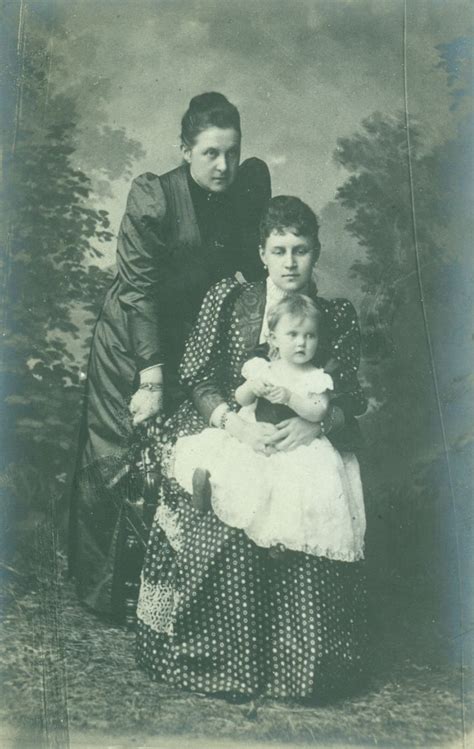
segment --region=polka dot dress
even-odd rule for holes
[[[276,555],[252,543],[242,531],[224,525],[212,512],[200,514],[191,507],[189,495],[173,480],[166,476],[175,438],[198,432],[207,425],[190,401],[185,402],[168,423],[161,454],[164,475],[155,519],[150,535],[143,573],[138,609],[137,662],[153,677],[173,687],[210,693],[264,694],[275,698],[315,699],[341,695],[362,680],[366,634],[364,582],[361,563],[338,562],[285,550]],[[231,282],[221,282],[208,293],[194,332],[189,340],[182,367],[182,377],[189,385],[207,378],[217,378],[223,395],[234,408],[233,393],[239,383],[242,364],[258,340],[265,299],[259,284],[238,287]],[[348,301],[337,304],[320,301],[340,314],[340,343],[346,371],[358,361],[357,320]],[[354,341],[350,341],[350,319],[355,318]]]

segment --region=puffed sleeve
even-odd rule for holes
[[[245,362],[242,368],[242,376],[246,379],[263,378],[268,375],[269,371],[269,362],[264,359],[260,357],[254,357]]]
[[[179,370],[180,382],[191,390],[193,399],[196,409],[207,423],[212,413],[219,404],[225,402],[219,383],[222,379],[221,370],[223,363],[222,348],[224,332],[222,324],[225,318],[225,312],[233,297],[234,292],[241,288],[239,283],[234,279],[224,279],[213,286],[207,293],[204,299],[197,319],[193,329],[187,340],[184,353]]]
[[[327,368],[334,380],[335,392],[331,400],[342,409],[346,417],[358,416],[363,414],[367,407],[367,400],[360,385],[357,374],[360,362],[360,331],[356,311],[352,304],[346,299],[336,299],[331,301],[329,313],[332,319],[331,352],[330,364]]]
[[[271,197],[271,179],[268,167],[264,161],[254,157],[245,160],[240,166],[237,180],[238,188],[241,198],[247,200],[248,206],[253,208],[253,210],[259,220],[264,207]]]
[[[322,369],[315,369],[309,372],[304,382],[305,388],[305,395],[309,393],[314,394],[321,394],[327,391],[334,391],[334,385],[332,377]]]
[[[126,311],[136,364],[139,369],[161,362],[161,334],[157,308],[159,289],[159,273],[160,263],[165,254],[165,245],[163,230],[166,212],[166,202],[159,178],[155,175],[147,173],[140,176],[133,181],[119,233],[117,249],[117,266],[119,281],[118,298],[122,308]]]
[[[234,189],[237,199],[237,210],[240,216],[242,248],[241,269],[246,280],[251,281],[258,280],[266,276],[258,254],[260,221],[263,213],[271,197],[271,181],[269,169],[265,162],[257,158],[253,157],[244,161],[240,166]]]

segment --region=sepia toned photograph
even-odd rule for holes
[[[473,329],[473,10],[465,0],[7,0],[2,8],[2,110],[3,116],[1,297],[0,745],[6,749],[267,749],[469,748],[473,741],[474,546],[472,490],[474,425]]]

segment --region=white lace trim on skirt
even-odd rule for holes
[[[164,532],[170,545],[176,552],[180,552],[183,547],[183,540],[182,533],[179,522],[178,514],[171,509],[166,504],[162,503],[158,505],[155,515],[154,521]]]
[[[174,625],[177,608],[181,599],[181,595],[170,586],[155,584],[146,581],[142,575],[140,593],[137,608],[137,618],[156,632],[171,636],[174,632]]]

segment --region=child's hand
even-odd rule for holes
[[[287,388],[281,387],[272,386],[265,395],[265,398],[274,404],[288,404],[290,397],[291,393]]]
[[[272,385],[264,380],[260,378],[255,378],[250,381],[250,385],[252,390],[256,397],[266,397],[267,392],[271,389]]]

